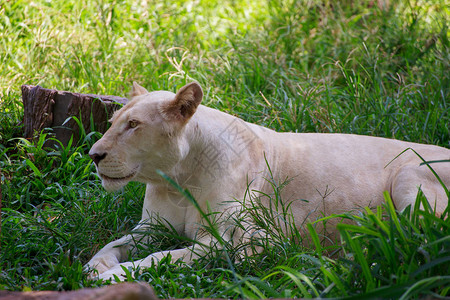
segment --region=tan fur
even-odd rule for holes
[[[279,133],[263,127],[249,123],[225,113],[200,105],[203,95],[198,84],[192,83],[184,87],[176,94],[164,91],[148,93],[145,89],[135,83],[132,90],[133,99],[113,116],[111,127],[91,149],[90,154],[96,163],[104,187],[108,190],[117,190],[132,180],[146,183],[147,187],[139,230],[145,230],[145,222],[155,215],[167,221],[181,234],[207,244],[214,240],[209,236],[197,237],[201,219],[199,212],[181,195],[168,185],[156,171],[160,170],[191,191],[202,208],[206,209],[208,204],[215,211],[235,210],[237,203],[229,203],[234,199],[244,199],[247,185],[251,181],[250,190],[271,194],[273,190],[267,180],[268,176],[267,161],[276,182],[281,183],[287,179],[291,181],[282,191],[282,199],[287,203],[292,202],[291,207],[298,229],[307,221],[313,221],[325,215],[347,212],[368,206],[372,208],[383,203],[383,192],[388,190],[398,210],[402,210],[414,202],[420,186],[431,204],[441,214],[445,209],[448,199],[443,189],[430,171],[413,151],[407,151],[393,161],[395,157],[407,148],[412,148],[426,160],[450,160],[450,150],[445,148],[374,137],[342,134],[290,133]],[[188,262],[202,254],[205,250],[196,245],[187,248],[155,253],[139,261],[125,263],[130,242],[139,238],[131,234],[107,245],[91,259],[87,265],[98,270],[101,278],[111,278],[113,274],[124,275],[121,266],[150,266],[152,261],[163,258],[170,252],[173,260],[182,259]],[[450,163],[437,163],[432,165],[446,185],[450,186]],[[327,230],[333,234],[337,221],[329,221]]]

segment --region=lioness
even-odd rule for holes
[[[249,181],[252,189],[269,194],[274,191],[267,180],[269,166],[274,180],[281,182],[289,178],[290,182],[282,191],[282,200],[292,203],[290,207],[298,227],[307,220],[313,221],[328,214],[346,212],[366,206],[376,206],[383,203],[383,191],[389,191],[397,209],[402,210],[414,203],[420,187],[438,213],[442,213],[447,205],[448,199],[443,188],[429,169],[413,151],[407,151],[395,159],[405,149],[412,148],[426,160],[450,160],[450,150],[442,147],[404,142],[390,139],[346,134],[280,133],[257,125],[251,124],[231,115],[200,105],[204,94],[198,83],[191,83],[181,88],[176,94],[166,91],[149,92],[134,82],[130,102],[113,114],[111,127],[99,141],[95,143],[89,153],[94,162],[105,189],[110,191],[120,189],[132,180],[146,183],[146,192],[139,231],[145,230],[146,222],[157,216],[167,221],[180,233],[190,238],[199,240],[197,233],[202,221],[199,211],[182,196],[174,191],[156,170],[161,171],[192,192],[201,208],[206,209],[208,203],[213,211],[223,211],[236,204],[232,199],[244,199]],[[132,251],[131,242],[140,238],[129,234],[105,246],[87,263],[89,267],[97,269],[100,277],[105,279],[123,275],[122,266],[151,266],[153,260],[158,260],[170,253],[173,260],[181,259],[188,262],[197,257],[205,250],[196,245],[182,249],[154,253],[144,259],[132,262],[123,262],[128,256],[128,251]],[[437,163],[432,166],[446,185],[450,187],[450,163]],[[210,236],[202,236],[199,242],[207,244],[214,239]],[[226,239],[230,237],[223,231]]]

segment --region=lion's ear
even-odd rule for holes
[[[132,89],[130,96],[130,98],[132,98],[140,95],[147,94],[148,92],[147,90],[136,82],[133,82]]]
[[[190,119],[195,112],[197,108],[201,102],[203,97],[203,93],[202,89],[198,83],[193,82],[186,85],[179,90],[176,95],[174,100],[173,100],[168,104],[163,107],[163,111],[165,116],[170,119],[175,119],[180,121],[185,122]]]

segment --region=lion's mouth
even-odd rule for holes
[[[126,176],[122,177],[111,177],[106,175],[102,173],[100,173],[100,177],[107,180],[114,181],[119,181],[128,180],[134,177],[136,173],[135,171],[130,174]]]

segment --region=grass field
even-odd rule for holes
[[[40,133],[35,141],[23,139],[20,85],[29,84],[76,92],[127,96],[133,80],[151,90],[174,90],[195,79],[204,87],[204,104],[238,116],[248,121],[281,131],[306,132],[337,132],[372,135],[450,147],[450,60],[449,7],[446,1],[376,1],[283,1],[226,0],[220,1],[140,1],[122,0],[10,1],[0,0],[0,157],[2,200],[0,266],[0,290],[68,290],[104,285],[88,278],[82,267],[103,245],[129,232],[139,219],[145,187],[137,183],[129,184],[122,192],[108,193],[102,189],[86,151],[101,134],[88,135],[77,145],[46,150],[42,144],[53,136],[47,132]],[[294,243],[292,237],[276,231],[272,233],[273,242],[260,255],[232,263],[219,256],[200,260],[193,265],[175,264],[163,260],[158,266],[135,274],[138,279],[149,282],[160,297],[211,297],[244,298],[282,297],[415,298],[431,295],[437,297],[450,296],[450,226],[448,211],[438,218],[427,207],[396,215],[390,204],[373,212],[345,217],[355,220],[360,226],[343,225],[339,228],[343,245],[323,250],[319,237],[311,227],[314,244],[308,247]],[[146,253],[179,246],[186,242],[167,229],[155,225],[154,231],[161,243],[149,245]],[[247,213],[264,227],[271,222],[270,213],[256,209]],[[321,253],[336,251],[341,255],[330,258]],[[237,249],[230,246],[227,253],[232,257]],[[426,200],[418,193],[418,204]]]

